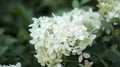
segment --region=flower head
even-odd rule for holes
[[[17,63],[16,65],[10,65],[12,64],[8,65],[0,65],[0,67],[21,67],[21,63]]]
[[[99,2],[98,6],[100,9],[101,14],[103,14],[103,17],[105,13],[105,19],[106,17],[107,21],[109,21],[113,18],[119,18],[120,16],[120,0],[98,0]],[[107,8],[107,9],[106,10],[106,8]]]
[[[91,11],[93,10],[91,9],[88,11],[81,10],[77,9],[75,9],[68,13],[64,13],[63,16],[59,16],[53,15],[53,17],[41,17],[37,19],[38,18],[33,18],[34,22],[34,23],[29,26],[32,28],[28,30],[31,32],[30,35],[32,38],[30,41],[31,44],[34,44],[35,48],[37,54],[35,56],[38,60],[39,64],[40,62],[42,66],[48,65],[48,67],[55,67],[60,66],[62,65],[57,65],[61,63],[63,59],[62,60],[63,56],[65,56],[76,55],[76,54],[79,55],[81,54],[83,50],[85,50],[87,46],[91,45],[93,41],[96,37],[95,32],[96,31],[99,29],[101,24],[100,25],[99,17],[99,13]]]

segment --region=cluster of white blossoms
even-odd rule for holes
[[[17,63],[16,65],[10,65],[12,64],[8,65],[0,65],[0,67],[21,67],[21,63]]]
[[[75,9],[70,12],[66,13],[65,13],[61,16],[52,15],[54,16],[52,17],[47,17],[33,18],[34,22],[34,23],[28,26],[32,28],[29,29],[30,33],[30,36],[33,38],[30,41],[31,44],[34,44],[35,48],[37,54],[35,56],[38,60],[39,64],[40,62],[42,66],[48,65],[46,66],[50,67],[59,67],[63,66],[60,64],[63,60],[63,56],[78,55],[82,56],[82,51],[86,49],[87,46],[91,46],[91,45],[93,41],[96,37],[95,32],[99,29],[101,24],[99,19],[100,15],[98,12],[93,12],[91,8],[89,11],[86,11],[78,9]]]
[[[107,20],[108,21],[109,21],[113,18],[119,18],[120,16],[120,0],[98,0],[99,2],[98,6],[100,9],[100,11],[103,15],[106,14],[105,16]]]

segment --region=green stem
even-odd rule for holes
[[[25,60],[29,63],[30,63],[30,61],[20,54],[13,50],[14,49],[9,48],[12,52],[16,54],[21,58]]]
[[[67,60],[63,60],[63,62],[68,62],[73,63],[71,62],[76,63],[80,63],[77,61],[73,61]]]
[[[108,67],[107,63],[99,56],[98,55],[99,60],[103,63],[104,67]]]

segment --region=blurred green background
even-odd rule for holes
[[[67,12],[73,9],[74,8],[79,8],[83,9],[88,10],[89,7],[93,8],[95,10],[99,9],[96,7],[97,1],[98,0],[0,0],[0,64],[17,64],[15,63],[20,62],[22,63],[22,67],[41,67],[39,63],[38,63],[36,58],[34,57],[35,53],[34,46],[29,43],[30,38],[28,29],[30,28],[27,26],[33,22],[31,18],[35,17],[38,18],[41,16],[52,16],[52,13],[55,13],[57,15],[62,15],[63,12]],[[103,49],[104,52],[104,49],[99,47],[102,47],[100,46],[94,46],[93,49],[94,51],[94,48],[98,48],[98,52],[100,48],[100,51]],[[77,67],[79,66],[69,65],[66,67]],[[106,66],[103,64],[102,66],[101,63],[98,63],[101,67]],[[93,56],[93,61],[97,62],[98,62],[98,60],[96,61],[96,60]],[[106,37],[105,40],[110,38]],[[98,66],[93,66],[96,67],[100,67]],[[99,37],[98,39],[100,39]],[[104,61],[103,62],[104,64]]]

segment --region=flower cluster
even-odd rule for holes
[[[104,15],[105,14],[107,15],[105,16],[107,20],[108,21],[109,21],[113,18],[119,18],[120,16],[120,0],[99,0],[98,8],[99,7],[100,8],[100,12]]]
[[[99,13],[91,11],[93,10],[91,9],[88,11],[86,11],[78,9],[75,9],[68,13],[65,13],[61,16],[52,15],[54,16],[52,17],[41,17],[37,19],[38,18],[33,18],[34,22],[34,23],[28,26],[32,27],[28,30],[31,32],[30,35],[33,38],[30,41],[31,44],[34,44],[35,48],[37,54],[35,56],[38,60],[39,64],[40,62],[42,66],[48,65],[46,66],[50,67],[59,67],[63,66],[60,64],[63,60],[63,56],[77,55],[81,55],[83,50],[85,50],[87,46],[90,46],[93,41],[96,37],[95,32],[99,29],[101,24],[100,25],[99,15],[100,17]]]
[[[12,64],[8,65],[0,65],[0,67],[21,67],[21,63],[17,63],[16,65],[10,65]]]

